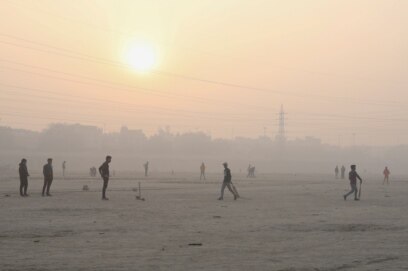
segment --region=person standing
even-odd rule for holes
[[[346,169],[344,165],[342,165],[341,170],[341,179],[345,179],[345,173]]]
[[[360,185],[362,183],[362,179],[361,178],[356,171],[356,165],[351,165],[351,170],[349,173],[349,178],[350,182],[351,190],[350,192],[344,195],[343,196],[345,201],[349,195],[353,193],[355,194],[354,200],[359,200],[359,198],[357,196],[358,191],[357,186],[357,179],[361,180],[360,181]]]
[[[19,166],[20,187],[20,196],[24,197],[28,196],[27,192],[28,184],[28,178],[29,174],[28,172],[26,162],[28,161],[24,158],[23,158],[20,163]]]
[[[148,175],[149,161],[148,161],[144,164],[145,176],[146,178]]]
[[[93,165],[90,169],[90,176],[92,177],[96,177],[97,173],[96,167],[94,166]]]
[[[63,177],[65,180],[65,173],[66,165],[66,161],[63,161],[62,166]]]
[[[52,159],[50,158],[47,159],[47,165],[46,163],[43,167],[44,183],[42,191],[42,196],[48,195],[46,196],[51,196],[50,191],[50,187],[52,183],[53,179],[53,174]]]
[[[389,183],[389,176],[391,172],[389,170],[387,166],[386,166],[383,172],[384,176],[383,186],[385,183],[386,181],[388,185]]]
[[[256,169],[254,165],[252,168],[251,166],[251,175],[249,175],[253,178],[255,178],[255,169]]]
[[[338,166],[336,164],[335,171],[335,178],[337,179],[338,178],[339,170]]]
[[[109,164],[111,161],[112,157],[108,155],[106,158],[105,162],[99,167],[99,172],[103,180],[102,196],[102,200],[109,200],[106,196],[106,190],[108,186],[109,178],[110,174],[109,173]]]
[[[205,170],[206,168],[204,163],[203,161],[200,167],[201,174],[200,175],[200,181],[203,177],[205,181],[206,180],[205,175]]]
[[[223,200],[224,195],[224,191],[226,187],[227,187],[229,191],[233,194],[235,201],[238,197],[238,196],[234,191],[231,186],[231,180],[232,178],[230,169],[228,167],[228,163],[224,162],[223,164],[224,168],[224,178],[221,190],[221,196],[217,199],[219,200]]]

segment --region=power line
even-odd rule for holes
[[[338,102],[339,98],[351,103],[373,105],[399,105],[395,102],[390,102],[386,103],[382,102],[370,102],[357,100],[346,97],[336,97],[311,94],[300,94],[292,92],[267,89],[226,82],[219,81],[200,78],[186,75],[167,72],[158,70],[154,70],[152,73],[171,77],[175,77],[193,81],[215,85],[220,85],[226,87],[236,88],[262,92],[271,94],[272,93],[287,96],[292,96],[302,98],[307,98],[314,99],[318,98],[327,102]],[[47,45],[8,35],[5,36],[24,41],[30,43],[60,51],[64,53],[40,49],[27,46],[23,46],[13,43],[4,41],[0,41],[0,43],[6,44],[12,46],[20,47],[28,49],[40,51],[49,54],[54,54],[58,55],[101,64],[112,66],[114,67],[128,70],[129,67],[119,62],[89,55],[62,48]],[[330,99],[336,99],[336,101],[330,101]],[[0,33],[1,36],[5,35]]]
[[[113,28],[106,27],[81,20],[75,19],[69,16],[63,15],[65,16],[55,14],[55,12],[50,11],[43,8],[39,9],[40,8],[24,7],[24,8],[16,6],[14,2],[5,1],[5,2],[14,6],[21,9],[27,9],[51,15],[58,19],[76,23],[77,24],[99,30],[100,31],[119,34],[123,36],[132,37],[135,35],[130,32],[120,30]],[[311,74],[323,76],[336,77],[348,77],[356,80],[370,82],[378,82],[379,80],[362,76],[348,75],[340,75],[338,74],[319,71],[314,71],[306,69],[302,69],[290,67],[279,65],[274,65],[274,66],[282,69]],[[196,54],[202,54],[225,58],[243,61],[249,61],[249,59],[237,58],[236,56],[232,57],[219,54],[215,54],[212,52],[208,52],[200,50],[197,51],[197,49],[193,47],[182,46],[183,49]],[[400,84],[405,84],[408,82],[400,82],[385,80],[386,82]],[[157,42],[171,48],[168,43],[161,41]],[[271,66],[271,63],[267,62],[268,66]]]
[[[83,79],[97,82],[97,84],[93,83],[60,77],[52,75],[47,75],[36,72],[29,71],[15,68],[5,67],[6,69],[26,73],[33,74],[41,76],[70,82],[83,84],[111,88],[113,87],[116,91],[117,90],[135,93],[131,90],[138,90],[149,94],[167,98],[181,98],[201,103],[213,104],[214,102],[221,103],[225,106],[230,106],[235,104],[231,102],[227,104],[223,101],[186,95],[173,94],[168,92],[154,89],[142,87],[128,85],[120,83],[106,81],[86,76],[77,75],[73,74],[40,67],[37,67],[37,69],[41,69],[53,72],[59,74],[68,75],[74,77],[83,78]],[[256,108],[257,110],[262,109],[270,110],[270,107],[266,108],[266,107],[245,104],[239,103],[235,103],[236,105],[243,106],[247,109],[250,107]],[[21,64],[23,63],[14,62],[14,65],[15,64],[33,68],[37,66]],[[12,63],[14,61],[11,61],[0,59],[0,61]]]
[[[187,119],[200,120],[207,119],[213,122],[222,122],[227,121],[231,122],[236,121],[241,123],[248,122],[254,122],[259,121],[264,122],[268,122],[273,121],[269,119],[253,118],[231,118],[225,117],[215,118],[212,116],[197,116],[186,114],[180,114],[172,115],[168,113],[164,115],[160,113],[154,118],[156,114],[143,112],[144,113],[143,120],[163,120],[170,119],[176,117],[183,119]],[[140,113],[138,110],[134,110],[126,109],[121,108],[117,110],[111,110],[108,112],[106,112],[106,107],[102,107],[98,108],[93,108],[102,112],[92,117],[100,117],[105,119],[118,120],[128,120],[129,116],[134,116],[131,114]],[[59,112],[52,111],[50,107],[53,105],[62,105],[66,108],[75,109],[76,106],[87,106],[82,109],[89,109],[87,104],[83,104],[81,105],[75,102],[61,101],[57,99],[49,99],[46,97],[41,96],[29,95],[32,97],[49,102],[47,103],[48,109],[43,113],[54,114]],[[32,104],[33,100],[28,100],[24,97],[17,98],[13,97],[14,98],[2,98],[6,101],[15,101],[21,104],[25,103]],[[123,116],[116,116],[111,114],[114,112],[123,114]],[[75,114],[69,113],[73,116],[83,117],[83,114]],[[35,110],[29,112],[39,112],[41,111],[36,110]],[[86,116],[93,116],[89,112]],[[106,113],[106,115],[100,114],[102,113]],[[56,101],[56,104],[52,103]],[[123,117],[128,117],[127,119]],[[116,117],[118,118],[111,118]]]
[[[137,104],[120,102],[111,100],[107,100],[98,98],[84,98],[80,96],[68,94],[64,94],[56,93],[52,91],[47,91],[42,89],[34,88],[23,87],[14,85],[0,83],[0,85],[9,88],[16,89],[26,91],[44,93],[53,95],[64,99],[65,101],[70,98],[79,99],[80,103],[84,101],[93,102],[84,104],[88,106],[93,105],[92,103],[100,103],[118,105],[122,108],[125,106],[129,106],[133,109],[143,108],[148,109],[152,109],[162,111],[167,114],[170,113],[174,113],[174,114],[178,113],[206,115],[207,116],[212,114],[208,112],[191,111],[187,110],[175,109],[171,109],[162,107],[154,106],[149,106]],[[59,101],[52,97],[29,94],[29,96],[38,97],[49,98],[52,100]],[[223,115],[246,116],[249,114],[237,114],[223,113]],[[7,92],[3,88],[0,92]],[[70,100],[76,103],[78,103],[76,100]],[[218,116],[219,116],[219,113],[213,113]],[[13,91],[9,91],[9,93],[14,93]]]

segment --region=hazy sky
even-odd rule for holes
[[[354,135],[356,144],[391,144],[408,143],[408,15],[408,1],[342,0],[257,1],[253,0],[155,0],[31,1],[1,0],[0,6],[0,125],[39,130],[51,122],[77,122],[105,127],[106,131],[117,131],[123,124],[133,129],[143,129],[149,134],[167,125],[175,132],[203,130],[215,137],[231,137],[236,136],[257,137],[264,134],[275,136],[278,129],[278,112],[282,103],[287,113],[286,128],[288,138],[315,136],[330,144],[352,145]],[[157,62],[154,70],[142,73],[131,68],[126,61],[128,46],[140,42],[155,48]]]

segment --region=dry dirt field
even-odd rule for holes
[[[153,174],[147,179],[142,178],[134,179],[124,175],[113,178],[108,189],[109,201],[100,201],[101,180],[81,176],[72,176],[66,180],[58,178],[53,182],[52,191],[53,197],[40,197],[42,181],[39,177],[32,177],[29,181],[29,198],[21,198],[17,192],[18,182],[17,178],[7,178],[0,181],[0,270],[7,270],[253,270],[408,270],[408,181],[403,178],[393,179],[390,186],[383,186],[379,178],[368,178],[363,185],[361,202],[343,201],[342,194],[349,189],[348,180],[334,180],[331,176],[315,175],[264,175],[252,180],[233,174],[233,179],[242,197],[235,202],[227,190],[224,201],[218,201],[221,175],[210,175],[206,183],[200,182],[194,174]],[[135,200],[137,182],[142,182],[142,196],[146,201]],[[90,191],[82,191],[83,185],[89,185]]]

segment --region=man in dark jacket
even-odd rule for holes
[[[221,195],[219,199],[217,200],[223,200],[224,192],[226,186],[233,195],[235,201],[238,197],[238,196],[234,191],[231,186],[231,180],[232,178],[230,168],[229,170],[228,165],[225,161],[225,163],[223,163],[224,169],[224,178],[221,190]]]
[[[20,195],[24,197],[24,196],[28,196],[27,192],[28,184],[28,178],[29,174],[27,169],[27,165],[26,164],[27,160],[23,158],[20,163],[19,166],[20,187]]]
[[[109,164],[111,161],[112,157],[108,155],[107,157],[106,155],[106,160],[99,168],[99,172],[103,180],[102,199],[103,200],[108,200],[108,198],[106,196],[106,190],[108,185],[110,173],[109,172]]]
[[[349,195],[353,193],[355,193],[355,197],[354,200],[359,200],[359,198],[357,196],[358,191],[357,186],[357,179],[361,180],[360,181],[360,183],[362,183],[362,179],[361,178],[356,171],[356,167],[355,165],[351,165],[351,170],[349,173],[349,177],[351,189],[351,191],[343,196],[345,201]]]
[[[50,187],[52,183],[53,179],[53,174],[52,159],[50,158],[47,159],[47,165],[46,163],[43,167],[44,183],[42,191],[42,196],[45,196],[45,191],[47,196],[51,196],[50,191]]]

